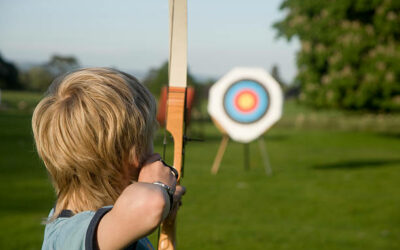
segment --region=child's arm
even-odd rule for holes
[[[168,167],[165,167],[161,161],[154,161],[143,166],[139,176],[139,181],[128,186],[117,200],[112,210],[103,217],[100,222],[97,231],[97,241],[100,249],[120,249],[125,247],[143,237],[151,233],[161,222],[168,215],[170,208],[170,201],[167,193],[162,187],[150,183],[159,181],[171,187],[175,187],[176,183],[176,179]],[[179,199],[184,192],[183,188],[178,186],[174,197]]]

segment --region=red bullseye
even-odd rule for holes
[[[250,89],[245,89],[239,92],[238,92],[234,98],[235,107],[241,112],[246,113],[248,113],[256,109],[259,103],[257,94],[252,90]]]

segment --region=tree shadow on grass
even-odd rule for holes
[[[378,136],[389,138],[394,139],[400,139],[400,132],[394,132],[388,133],[390,132],[386,132],[382,133],[377,133]]]
[[[324,170],[345,169],[359,169],[366,168],[381,167],[389,165],[398,164],[399,167],[400,165],[400,159],[381,159],[367,160],[361,159],[363,160],[358,160],[340,161],[335,163],[321,164],[316,165],[312,166],[313,169]]]

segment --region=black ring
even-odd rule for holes
[[[169,168],[176,178],[177,180],[179,175],[179,174],[177,170],[173,167],[169,165],[166,163],[165,162],[165,161],[161,159],[160,161],[167,167]]]

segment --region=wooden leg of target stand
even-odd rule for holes
[[[258,140],[258,141],[260,152],[264,162],[265,171],[267,175],[272,175],[272,167],[271,167],[267,151],[264,139],[261,136]]]
[[[212,167],[211,172],[211,173],[215,175],[218,171],[225,151],[229,140],[229,136],[225,134],[224,134],[219,147],[217,154]]]

